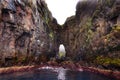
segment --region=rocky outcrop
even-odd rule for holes
[[[115,69],[119,70],[120,64],[120,35],[120,1],[118,0],[84,0],[79,2],[76,7],[76,13],[75,15],[70,17],[66,20],[65,24],[61,26],[61,25],[58,24],[56,19],[52,17],[51,13],[50,13],[44,0],[0,0],[0,66],[26,65],[31,64],[29,65],[36,64],[40,64],[41,62],[45,62],[49,60],[55,62],[56,60],[56,53],[57,55],[59,49],[59,45],[62,44],[64,45],[66,50],[66,61],[68,60],[74,61],[80,63],[80,65],[85,66],[93,66],[101,68],[111,69]],[[62,62],[65,59],[61,60],[58,59],[58,62]]]
[[[55,52],[58,50],[54,48],[57,46],[55,46],[56,44],[54,36],[56,36],[52,33],[54,33],[52,25],[57,26],[57,22],[56,21],[56,25],[54,25],[55,23],[53,18],[50,12],[47,7],[46,2],[45,4],[44,0],[0,0],[0,66],[8,66],[12,65],[21,64],[23,65],[24,63],[31,64],[34,62],[40,63],[40,61],[45,61],[47,60],[49,56],[55,56]]]
[[[70,59],[77,61],[79,61],[81,60],[93,65],[93,64],[97,66],[100,65],[105,68],[119,68],[120,66],[120,54],[119,56],[120,50],[120,36],[119,38],[120,32],[120,1],[118,0],[84,0],[86,1],[81,1],[77,4],[76,9],[76,15],[68,18],[63,26],[63,30],[61,34],[61,41],[65,46],[67,54],[67,56]]]

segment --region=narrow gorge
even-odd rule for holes
[[[120,0],[84,0],[79,2],[76,6],[76,14],[66,19],[66,21],[63,25],[59,25],[56,20],[52,15],[47,6],[47,5],[44,0],[0,0],[0,67],[18,66],[25,65],[38,65],[42,63],[46,63],[50,61],[53,61],[57,63],[62,63],[69,62],[78,63],[82,66],[87,66],[87,67],[91,66],[104,69],[107,69],[120,71]],[[60,59],[56,58],[59,51],[59,47],[62,43],[65,47],[66,52],[66,56]]]

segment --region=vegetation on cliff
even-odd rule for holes
[[[44,0],[0,0],[0,66],[6,66],[36,64],[45,63],[49,60],[55,62],[53,61],[62,62],[63,60],[67,60],[65,62],[69,63],[78,62],[82,65],[87,66],[93,66],[100,67],[108,69],[118,69],[119,71],[120,63],[120,35],[120,1],[118,0],[84,0],[79,2],[76,7],[76,14],[73,16],[69,17],[66,21],[64,25],[60,25],[58,24],[56,19],[52,17],[52,15],[48,9],[46,4]],[[56,56],[58,53],[60,44],[64,44],[66,52],[66,57],[62,60],[57,59]]]
[[[54,51],[55,51],[55,47],[57,48],[55,44],[52,26],[54,25],[53,18],[50,12],[47,7],[47,4],[42,0],[0,0],[0,66],[9,66],[18,65],[22,65],[27,64],[25,65],[39,63],[42,61],[49,60],[50,55],[51,56],[55,56]]]
[[[82,61],[90,65],[95,66],[101,66],[108,69],[119,69],[120,66],[119,63],[120,54],[119,56],[120,50],[120,37],[119,39],[120,32],[119,28],[120,24],[120,1],[116,0],[84,0],[86,1],[81,1],[77,4],[76,9],[76,15],[69,18],[68,18],[63,26],[64,26],[63,33],[61,34],[62,38],[61,38],[64,45],[65,45],[67,54],[72,60],[77,61]],[[100,57],[101,56],[103,57]]]

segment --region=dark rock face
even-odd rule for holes
[[[8,61],[15,59],[14,62],[16,59],[16,64],[18,60],[19,61],[23,62],[28,59],[29,62],[32,61],[36,60],[43,55],[42,57],[45,57],[45,55],[51,55],[49,54],[55,51],[54,45],[55,46],[53,31],[51,26],[49,26],[49,22],[52,26],[53,23],[53,18],[47,7],[46,3],[42,0],[0,0],[0,56],[1,64]],[[56,55],[52,54],[50,54],[54,56]],[[30,61],[29,60],[30,58]]]
[[[102,65],[106,67],[107,66],[113,66],[113,65],[118,67],[119,66],[120,68],[119,60],[120,62],[120,54],[119,56],[120,50],[120,36],[119,38],[120,32],[120,23],[119,25],[120,19],[120,1],[118,0],[88,0],[84,1],[81,1],[77,4],[76,9],[76,15],[68,18],[65,23],[63,27],[63,31],[61,34],[62,43],[65,45],[67,54],[67,57],[69,57],[74,60],[81,60],[86,61],[93,64],[94,63],[98,65]],[[116,61],[112,62],[111,61],[112,59]],[[101,61],[100,61],[97,59],[101,59]],[[98,60],[98,62],[96,61]]]

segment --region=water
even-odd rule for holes
[[[0,80],[114,80],[116,79],[111,79],[105,76],[96,74],[90,72],[82,71],[83,72],[79,71],[74,71],[68,70],[61,68],[55,68],[57,69],[50,68],[44,69],[46,68],[41,68],[41,69],[33,71],[25,72],[19,72],[11,74],[4,75],[0,75]]]

